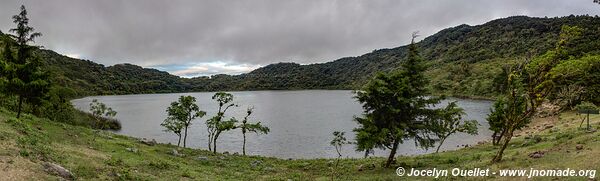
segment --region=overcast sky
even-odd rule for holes
[[[106,65],[129,63],[155,68],[182,76],[210,75],[219,73],[238,74],[272,63],[283,62],[296,62],[302,64],[325,62],[348,56],[357,56],[376,49],[396,47],[408,43],[411,32],[418,30],[425,37],[445,28],[462,24],[477,25],[498,18],[517,15],[545,17],[588,14],[593,15],[600,14],[600,6],[591,0],[494,0],[484,1],[462,0],[318,0],[259,0],[243,1],[215,0],[211,1],[191,0],[187,1],[181,0],[1,0],[0,5],[0,31],[5,32],[13,26],[11,16],[18,13],[18,6],[24,2],[29,12],[30,24],[44,34],[36,43],[70,57],[87,59]]]

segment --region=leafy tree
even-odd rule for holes
[[[183,146],[185,149],[186,145],[187,135],[189,127],[194,119],[203,117],[207,113],[200,110],[198,104],[197,106],[195,97],[189,96],[180,96],[178,101],[172,102],[170,107],[168,107],[166,111],[168,115],[167,119],[161,124],[167,128],[167,130],[172,131],[180,137],[179,140],[181,139],[181,129],[183,129]]]
[[[44,101],[44,116],[54,121],[58,121],[63,122],[70,123],[74,124],[75,120],[74,113],[75,115],[75,110],[72,105],[69,98],[73,97],[75,95],[75,91],[73,89],[59,86],[52,86],[48,92],[47,97]]]
[[[499,99],[494,102],[494,103],[487,118],[486,118],[488,122],[490,131],[493,131],[492,138],[492,144],[494,145],[498,145],[504,134],[505,134],[506,130],[503,125],[505,118],[504,119],[505,111],[504,107],[505,105],[505,99]]]
[[[42,33],[34,32],[34,28],[28,25],[29,21],[25,7],[21,6],[19,14],[12,17],[14,22],[18,27],[9,30],[16,35],[9,35],[12,39],[9,41],[5,41],[4,55],[5,59],[4,63],[2,63],[5,80],[3,85],[4,89],[8,94],[18,95],[17,118],[19,118],[21,114],[24,100],[31,103],[36,107],[41,103],[41,99],[49,89],[49,84],[47,72],[42,71],[40,60],[32,57],[31,50],[36,47],[28,45],[30,42],[34,42],[34,38],[41,36]],[[17,49],[16,59],[13,57],[11,45],[13,40]]]
[[[241,128],[243,136],[243,155],[246,155],[246,132],[253,132],[258,134],[262,133],[267,135],[270,130],[268,127],[264,126],[259,122],[255,123],[248,123],[248,117],[252,114],[253,110],[253,107],[249,107],[247,110],[247,113],[242,122],[239,126],[236,127]]]
[[[582,103],[577,105],[575,108],[576,110],[580,112],[587,111],[598,111],[598,107],[592,103],[585,101],[587,102],[582,102]],[[592,130],[591,129],[589,121],[589,113],[585,115],[587,115],[587,125],[586,129],[588,130]],[[582,126],[583,122],[584,122],[586,117],[584,116],[580,116],[583,117],[581,124],[580,122],[580,127]],[[583,113],[580,114],[583,115]]]
[[[478,124],[476,120],[470,120],[462,122],[462,115],[465,114],[463,109],[457,106],[456,102],[451,102],[444,108],[439,110],[439,118],[431,120],[429,124],[433,130],[433,134],[441,140],[436,150],[436,154],[444,142],[450,135],[460,132],[475,135],[478,133],[477,126]]]
[[[414,139],[416,145],[425,148],[432,147],[434,142],[430,135],[431,130],[426,124],[430,119],[434,119],[437,112],[428,108],[440,102],[441,98],[429,96],[428,91],[425,87],[428,82],[424,75],[426,67],[418,53],[414,40],[417,34],[413,34],[413,40],[409,47],[408,58],[402,62],[401,69],[389,74],[379,73],[361,90],[356,92],[356,97],[363,107],[364,111],[363,117],[354,118],[359,123],[359,127],[354,129],[357,135],[356,140],[358,145],[357,150],[362,151],[369,150],[375,147],[380,148],[386,148],[391,150],[385,166],[389,168],[394,160],[398,145],[407,139]]]
[[[497,117],[491,119],[499,122],[503,130],[502,141],[501,147],[491,162],[498,162],[502,160],[503,154],[513,136],[514,131],[518,130],[530,122],[535,113],[537,108],[549,95],[556,85],[552,78],[551,70],[559,63],[576,55],[579,51],[576,51],[577,43],[580,40],[582,29],[578,27],[563,26],[557,43],[555,48],[536,58],[529,62],[528,60],[511,68],[511,72],[508,76],[507,81],[507,89],[498,100],[491,115]]]
[[[236,107],[238,105],[231,103],[233,100],[233,95],[228,93],[222,92],[218,92],[213,95],[212,99],[217,101],[219,105],[219,108],[216,115],[206,121],[207,129],[208,133],[209,140],[208,138],[209,149],[216,153],[216,149],[217,143],[218,138],[223,131],[231,130],[236,128],[235,123],[238,121],[234,118],[227,120],[223,120],[228,109],[232,107]]]
[[[334,146],[335,149],[338,155],[337,159],[336,157],[336,162],[335,166],[332,170],[332,181],[334,177],[335,176],[335,172],[339,163],[339,160],[342,156],[342,149],[343,145],[347,144],[351,144],[351,142],[347,141],[346,137],[344,136],[345,132],[335,131],[334,130],[333,135],[334,136],[330,143],[330,145]]]
[[[170,132],[172,132],[178,136],[178,141],[177,145],[179,148],[181,141],[182,135],[182,131],[184,128],[184,127],[183,123],[169,116],[169,117],[165,119],[161,125],[167,129],[163,131]]]
[[[99,131],[105,129],[106,125],[108,121],[102,118],[106,118],[111,119],[116,116],[117,112],[113,110],[113,109],[107,106],[103,103],[98,101],[97,99],[93,99],[93,100],[90,104],[90,111],[95,119],[96,119],[96,123],[95,127],[99,129],[94,136],[94,141]]]

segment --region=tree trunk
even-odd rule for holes
[[[246,139],[245,132],[243,135],[243,153],[244,157],[246,154],[245,149]]]
[[[506,149],[513,135],[513,131],[508,131],[506,135],[502,136],[504,137],[504,142],[502,146],[495,156],[492,161],[492,163],[496,163],[501,161],[502,159],[504,150]]]
[[[181,134],[178,134],[178,142],[177,146],[180,147],[181,139]]]
[[[387,161],[385,165],[386,168],[389,168],[391,165],[393,161],[399,144],[399,140],[395,140],[389,156]]]
[[[17,115],[17,119],[19,119],[21,114],[22,108],[23,97],[20,95],[19,98],[18,108]]]
[[[220,132],[218,132],[214,135],[213,144],[213,153],[214,153],[218,152],[216,151],[217,143],[218,136],[220,135]]]
[[[439,144],[436,150],[436,153],[438,153],[440,148],[444,142],[446,138],[442,138],[444,139],[441,139]]]
[[[188,126],[186,126],[184,130],[184,136],[183,143],[183,147],[186,148],[186,144],[187,134]]]

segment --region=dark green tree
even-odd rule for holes
[[[243,136],[243,155],[246,155],[246,133],[249,132],[253,132],[259,134],[267,134],[270,130],[268,127],[261,125],[261,122],[253,123],[248,123],[248,119],[249,117],[253,112],[253,107],[249,107],[247,110],[247,113],[243,120],[241,124],[237,127],[241,129]]]
[[[200,110],[198,104],[197,106],[195,97],[189,96],[180,96],[178,101],[172,102],[170,107],[168,107],[166,111],[168,115],[167,118],[161,125],[165,126],[169,131],[172,131],[180,137],[181,140],[181,129],[183,129],[183,147],[186,148],[186,143],[188,131],[189,126],[191,125],[193,120],[203,117],[207,113]]]
[[[231,103],[233,100],[233,95],[228,93],[222,92],[218,92],[213,95],[212,99],[218,101],[219,107],[216,115],[206,121],[207,129],[208,133],[209,140],[208,138],[209,149],[216,153],[216,149],[217,143],[218,138],[223,131],[231,130],[236,128],[235,124],[237,121],[234,117],[229,120],[224,120],[225,114],[229,108],[233,107],[237,107],[237,104]]]
[[[429,92],[426,88],[428,81],[424,74],[426,67],[418,52],[417,48],[414,42],[417,34],[413,34],[413,40],[409,46],[409,50],[407,59],[403,61],[400,69],[388,74],[380,73],[375,76],[371,81],[360,90],[356,92],[356,97],[361,104],[364,110],[363,117],[359,117],[355,119],[358,123],[360,127],[353,129],[356,132],[357,150],[364,151],[375,148],[390,149],[390,154],[385,165],[389,168],[394,160],[398,145],[408,139],[414,139],[416,145],[425,148],[433,147],[434,141],[431,137],[431,131],[426,123],[431,119],[435,119],[437,114],[435,110],[429,109],[442,100],[441,97],[430,96]]]
[[[438,118],[436,119],[432,119],[429,123],[430,128],[434,131],[431,132],[440,140],[436,150],[436,154],[437,153],[446,139],[451,135],[460,132],[469,134],[474,135],[478,134],[477,124],[478,126],[477,120],[469,120],[463,121],[461,116],[465,114],[463,109],[457,106],[456,102],[451,102],[445,108],[439,109]]]
[[[11,46],[12,42],[5,42],[5,46],[4,53],[5,61],[3,64],[3,70],[6,81],[3,85],[5,91],[9,94],[18,96],[17,114],[17,118],[19,118],[21,114],[24,101],[31,103],[36,109],[38,105],[40,105],[42,99],[49,88],[50,83],[49,82],[47,73],[41,69],[41,64],[40,60],[32,56],[31,50],[35,47],[28,44],[35,41],[33,40],[43,34],[34,31],[34,28],[29,26],[29,21],[25,7],[21,5],[21,10],[19,14],[12,17],[13,21],[18,27],[9,30],[15,34],[13,35],[9,35],[17,48],[16,58],[13,57],[12,49]]]

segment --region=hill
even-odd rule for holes
[[[107,67],[90,61],[66,57],[50,50],[37,49],[36,54],[43,59],[47,66],[54,74],[54,81],[61,85],[75,89],[79,96],[91,95],[153,93],[230,90],[329,89],[356,89],[362,85],[377,72],[394,70],[406,55],[406,45],[394,48],[377,50],[357,57],[347,57],[325,63],[302,65],[294,63],[283,63],[271,64],[242,75],[218,75],[189,78],[183,78],[161,71],[128,64],[119,64]],[[577,48],[578,56],[588,53],[596,54],[600,52],[596,47],[600,47],[600,18],[596,16],[571,16],[557,18],[540,18],[517,16],[494,20],[477,26],[461,25],[445,29],[418,42],[423,57],[429,61],[431,66],[428,74],[432,80],[431,87],[435,92],[452,95],[485,96],[492,96],[496,94],[494,79],[500,72],[502,65],[544,53],[555,45],[562,25],[578,26],[585,29],[585,38],[578,42]],[[1,41],[7,41],[6,37],[0,33]]]

